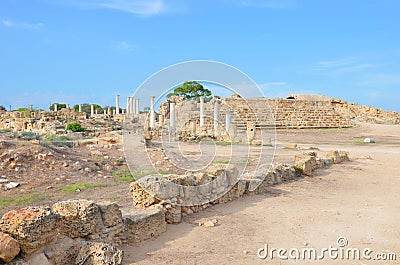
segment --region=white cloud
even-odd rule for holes
[[[262,92],[264,93],[265,97],[272,98],[287,98],[285,97],[291,94],[320,94],[320,93],[314,90],[299,88],[295,88],[289,84],[285,82],[269,82],[261,84],[258,85]]]
[[[282,9],[286,9],[295,8],[297,5],[297,0],[240,0],[235,2],[240,6],[246,7],[261,8]]]
[[[100,8],[104,8],[113,9],[130,13],[138,15],[142,15],[146,16],[151,15],[155,15],[161,13],[165,10],[165,6],[163,0],[144,0],[140,1],[118,0],[110,0],[108,1],[99,2],[98,5]]]
[[[135,50],[136,48],[135,46],[126,41],[121,41],[117,43],[112,47],[115,49],[121,51],[126,51],[131,52]]]
[[[41,29],[44,25],[43,23],[33,23],[15,22],[8,19],[3,19],[2,22],[3,26],[10,28],[15,28],[33,30],[37,30]]]
[[[316,67],[313,68],[313,70],[322,72],[326,72],[332,74],[344,73],[351,72],[359,72],[368,69],[377,67],[373,64],[367,63],[358,63],[355,59],[349,58],[345,59],[343,59],[328,61],[321,61],[317,63]]]
[[[171,10],[166,8],[165,0],[51,0],[53,1],[48,1],[49,3],[63,5],[85,10],[98,9],[102,9],[115,10],[119,11],[133,14],[139,16],[148,16],[160,14]]]

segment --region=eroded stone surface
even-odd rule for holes
[[[150,238],[159,236],[161,234],[166,231],[166,224],[164,211],[161,207],[153,206],[145,210],[140,211],[140,213],[137,212],[123,217],[126,228],[127,238],[129,243],[136,243]]]
[[[0,233],[0,262],[1,260],[7,263],[12,261],[18,254],[20,252],[20,248],[19,244],[15,239],[8,235],[1,232]]]
[[[10,211],[3,215],[0,221],[0,230],[13,236],[20,244],[22,254],[27,255],[33,252],[37,249],[51,242],[56,238],[58,223],[60,219],[58,215],[54,213],[49,207],[25,207],[25,208]]]
[[[101,230],[103,226],[102,220],[100,212],[99,206],[92,201],[86,200],[69,200],[56,203],[52,206],[53,211],[61,216],[60,229],[60,233],[69,237],[73,238],[82,237],[82,238],[91,234],[98,234]]]
[[[74,264],[79,265],[118,265],[122,263],[123,256],[123,252],[114,246],[109,244],[101,243],[95,243],[87,241],[80,241],[80,248]]]

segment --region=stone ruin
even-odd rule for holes
[[[180,223],[183,217],[220,203],[224,203],[239,197],[267,192],[269,187],[288,181],[311,175],[314,170],[349,160],[349,153],[342,151],[330,151],[321,159],[313,150],[296,156],[293,164],[282,164],[267,166],[256,175],[239,175],[237,168],[223,164],[214,165],[201,173],[189,173],[162,175],[150,175],[130,184],[130,193],[134,208],[129,212],[123,214],[116,203],[97,203],[86,200],[73,200],[58,202],[49,207],[28,207],[7,212],[0,218],[0,262],[7,262],[11,264],[48,264],[52,265],[65,264],[122,264],[123,252],[117,247],[122,244],[135,243],[157,236],[166,231],[168,223]],[[44,134],[77,120],[86,123],[90,129],[90,124],[104,120],[106,131],[112,129],[110,124],[124,121],[144,128],[143,135],[150,139],[167,133],[174,134],[182,141],[196,140],[200,137],[211,137],[218,140],[258,144],[260,132],[264,129],[278,128],[341,128],[354,126],[354,119],[368,122],[396,124],[400,123],[399,113],[385,111],[322,96],[309,96],[291,95],[284,99],[251,98],[246,100],[235,94],[228,98],[215,97],[209,102],[185,100],[181,98],[171,98],[169,102],[161,104],[159,112],[155,113],[153,97],[150,113],[139,113],[138,102],[132,98],[128,99],[126,113],[119,113],[119,105],[115,113],[93,114],[88,118],[85,112],[76,112],[72,109],[44,112],[0,112],[0,129],[9,129],[13,131],[34,131]],[[206,184],[218,179],[215,184],[201,188]],[[181,184],[179,189],[167,183]]]
[[[84,200],[73,200],[57,202],[50,207],[27,207],[5,213],[0,220],[0,263],[27,265],[62,265],[66,264],[87,265],[94,264],[99,265],[122,264],[123,252],[117,248],[119,244],[136,243],[158,236],[167,230],[166,223],[175,224],[181,222],[182,217],[198,212],[213,205],[230,201],[243,196],[265,193],[269,187],[288,181],[294,180],[306,175],[310,176],[314,170],[342,162],[349,161],[349,153],[342,151],[328,151],[324,158],[319,158],[315,151],[308,151],[295,157],[294,165],[279,164],[265,170],[262,175],[249,177],[239,177],[237,168],[225,164],[215,165],[208,169],[206,173],[179,175],[168,175],[161,178],[157,175],[149,175],[147,180],[152,179],[145,189],[136,182],[131,182],[130,189],[133,205],[137,210],[123,214],[116,203],[105,203],[97,204],[92,201]],[[182,205],[183,200],[201,201],[202,197],[226,188],[230,182],[234,183],[227,193],[221,194],[219,198],[208,203],[192,206]],[[185,187],[198,187],[220,176],[224,177],[212,189],[205,192],[190,192]],[[176,182],[182,185],[179,189],[169,189],[165,180]],[[157,187],[160,182],[167,185],[163,188],[163,199],[157,192]],[[198,225],[214,226],[217,220]]]
[[[152,136],[157,137],[172,132],[182,141],[194,141],[207,136],[220,141],[245,142],[260,144],[261,131],[265,129],[280,129],[329,128],[344,128],[354,126],[356,120],[364,122],[392,124],[400,124],[400,114],[394,111],[385,111],[368,106],[362,106],[335,98],[331,98],[321,95],[290,95],[286,98],[243,98],[238,95],[234,94],[228,98],[215,97],[207,103],[201,98],[199,102],[195,100],[187,100],[182,97],[172,97],[166,102],[161,104],[158,114],[150,116],[145,127],[150,129]]]
[[[116,98],[117,109],[113,111],[110,107],[99,114],[92,105],[90,116],[80,110],[76,111],[70,108],[66,108],[49,111],[37,111],[29,110],[8,112],[4,110],[0,111],[0,130],[36,132],[40,134],[53,133],[66,133],[65,128],[68,123],[78,121],[85,124],[88,130],[98,131],[102,130],[106,132],[112,130],[111,124],[121,126],[123,122],[129,123],[133,120],[150,130],[153,136],[172,132],[176,133],[181,140],[193,140],[199,135],[207,135],[222,141],[245,141],[256,139],[260,129],[274,127],[278,129],[283,128],[342,128],[354,126],[354,120],[371,123],[400,124],[400,114],[394,111],[385,111],[381,109],[347,102],[337,98],[331,98],[321,95],[303,95],[293,94],[284,98],[250,98],[244,99],[234,93],[230,98],[215,97],[209,102],[189,100],[175,96],[162,103],[157,114],[154,104],[154,97],[151,97],[150,109],[149,113],[139,111],[139,100],[132,97],[127,97],[126,109],[121,110],[119,106],[119,94]],[[93,124],[106,120],[105,126],[100,129]],[[174,115],[170,115],[172,107]]]

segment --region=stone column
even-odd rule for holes
[[[118,93],[116,96],[116,114],[119,114],[120,112],[120,108],[119,99],[120,95]]]
[[[204,126],[204,97],[202,97],[204,96],[200,97],[200,126]]]
[[[139,99],[137,99],[139,98],[135,99],[135,106],[136,112],[135,110],[136,114],[140,114],[139,105]]]
[[[131,97],[128,96],[127,98],[126,109],[126,114],[130,114],[131,104]]]
[[[33,105],[29,105],[29,110],[32,111],[33,111]]]
[[[108,108],[107,112],[110,117],[112,115],[111,108],[112,107],[108,107]]]
[[[228,113],[226,115],[226,130],[229,134],[231,124],[232,122],[232,115]]]
[[[175,102],[171,102],[170,105],[170,132],[175,132],[176,123],[175,108]]]
[[[154,106],[155,96],[151,96],[150,101],[150,128],[154,128],[155,126],[155,115]]]
[[[91,104],[91,116],[95,115],[94,114],[94,104]]]
[[[58,104],[54,104],[54,111],[57,111],[58,110],[57,105]]]
[[[70,107],[70,105],[68,104],[66,104],[66,108],[69,109]]]
[[[159,125],[160,127],[164,126],[164,115],[160,114],[159,117]]]
[[[135,98],[133,97],[131,97],[130,108],[130,113],[132,114],[136,114],[135,111]]]
[[[219,126],[218,122],[219,118],[219,100],[217,99],[215,99],[214,108],[214,133],[216,134],[220,134],[218,133],[219,131]]]
[[[107,114],[106,109],[103,109],[103,114],[106,115]]]
[[[79,104],[78,107],[78,112],[82,112],[82,104]]]

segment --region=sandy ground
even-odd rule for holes
[[[314,146],[320,148],[321,152],[332,149],[339,149],[349,151],[351,156],[351,162],[335,165],[328,169],[316,171],[313,177],[308,177],[273,187],[267,194],[245,197],[229,203],[214,206],[202,212],[185,218],[180,225],[168,225],[167,232],[159,237],[136,245],[124,246],[125,255],[124,264],[305,264],[313,263],[322,264],[400,264],[400,192],[400,126],[374,125],[362,124],[357,128],[337,130],[294,130],[278,131],[278,147],[275,161],[291,162],[295,153],[302,151],[281,148],[283,143],[295,143],[305,147]],[[269,249],[274,248],[297,249],[301,252],[305,248],[315,248],[319,256],[323,248],[338,247],[338,237],[345,237],[349,245],[340,249],[359,248],[361,252],[366,248],[372,249],[372,253],[367,253],[373,259],[377,253],[395,253],[398,261],[348,260],[329,258],[329,253],[325,253],[325,258],[317,261],[288,259],[284,260],[278,258],[276,251],[273,258],[260,259],[257,255],[258,250],[268,244]],[[218,224],[214,227],[198,226],[199,221],[217,218]],[[366,137],[375,137],[377,144],[355,145],[355,141],[362,141]],[[287,252],[284,256],[290,257]]]

